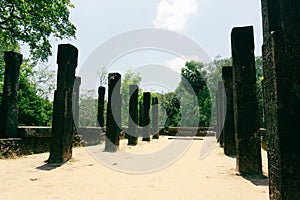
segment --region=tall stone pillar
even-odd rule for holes
[[[57,83],[57,88],[54,94],[53,121],[52,119],[52,136],[50,148],[50,156],[47,163],[54,164],[62,164],[72,158],[72,141],[74,130],[74,124],[72,108],[72,103],[73,89],[75,78],[75,73],[77,65],[78,57],[78,52],[77,48],[69,44],[60,44],[58,47],[57,62],[58,66]]]
[[[257,96],[255,62],[254,51],[254,42],[253,29],[252,25],[247,27],[237,27],[232,29],[231,36],[232,57],[233,65],[233,73],[234,119],[236,137],[237,159],[236,166],[238,171],[242,174],[262,175],[262,168],[261,151],[259,129],[258,104]]]
[[[97,126],[104,127],[104,111],[105,95],[105,87],[101,86],[98,89],[98,104],[97,121],[98,121]]]
[[[153,137],[151,138],[155,139],[159,139],[159,135],[158,118],[158,99],[157,97],[153,97],[152,100],[152,131]]]
[[[235,156],[236,154],[235,134],[234,127],[234,122],[233,101],[233,74],[232,67],[230,66],[224,66],[222,69],[222,76],[225,89],[226,101],[226,113],[223,131],[223,138],[224,154],[230,156]]]
[[[150,92],[144,92],[143,95],[143,136],[142,140],[145,141],[150,141],[150,134],[151,136],[150,129],[150,115],[149,117],[150,107],[151,96]]]
[[[293,0],[289,1],[277,0],[262,0],[262,10],[264,35],[263,54],[263,66],[264,78],[263,85],[265,113],[265,118],[267,132],[269,179],[269,191],[271,200],[292,199],[300,199],[300,150],[299,146],[300,136],[299,132],[300,128],[300,33],[300,23],[299,19],[300,15],[300,1]]]
[[[77,127],[78,129],[79,123],[78,125],[79,121],[79,96],[81,81],[81,77],[75,77],[74,89],[73,94],[74,95],[73,98],[73,109],[74,121],[75,127]]]
[[[129,106],[129,111],[128,128],[128,145],[137,145],[138,139],[138,86],[136,85],[130,85],[129,91],[130,95]]]
[[[226,114],[225,110],[226,106],[225,105],[226,101],[225,92],[223,81],[218,81],[218,88],[216,96],[216,100],[217,114],[216,136],[220,145],[220,147],[223,147],[223,127],[225,119],[225,114]]]
[[[137,124],[141,127],[145,125],[142,124],[144,124],[143,119],[143,113],[144,111],[143,106],[143,102],[139,102],[139,124]]]
[[[19,83],[20,67],[22,63],[22,54],[17,53],[12,51],[6,52],[4,54],[5,67],[4,84],[3,91],[1,108],[0,131],[0,137],[17,137],[18,114],[19,113],[18,106],[18,87]]]
[[[108,76],[108,98],[107,109],[106,130],[106,134],[105,151],[110,152],[116,152],[119,146],[119,139],[121,128],[121,96],[120,92],[121,84],[121,75],[118,73],[109,73]]]

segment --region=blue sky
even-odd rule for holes
[[[261,55],[262,35],[261,15],[260,0],[248,0],[111,0],[107,1],[101,0],[73,0],[72,3],[76,6],[71,11],[71,20],[77,27],[77,40],[53,41],[53,57],[50,58],[50,63],[55,63],[57,47],[58,43],[71,43],[79,48],[79,69],[91,53],[100,45],[114,36],[124,32],[142,28],[162,28],[178,32],[190,38],[200,45],[212,59],[219,55],[224,58],[231,57],[230,38],[231,29],[235,26],[240,26],[253,25],[255,33],[255,55]],[[184,61],[173,55],[167,55],[155,52],[149,55],[146,64],[142,57],[147,60],[149,51],[142,56],[138,53],[135,55],[129,55],[125,58],[121,58],[114,63],[112,69],[122,72],[128,68],[153,63],[178,68],[183,67]]]
[[[76,6],[71,11],[71,20],[77,27],[77,40],[67,40],[64,42],[71,42],[80,49],[81,57],[80,62],[83,62],[86,57],[98,46],[105,41],[118,34],[135,29],[149,27],[165,28],[177,31],[191,38],[201,45],[208,54],[212,58],[218,55],[225,57],[229,57],[231,53],[230,50],[230,32],[233,26],[238,26],[253,25],[255,30],[256,52],[257,56],[261,54],[262,36],[260,2],[259,0],[166,0],[111,0],[107,1],[101,0],[73,0],[72,3]],[[167,22],[159,19],[162,17],[169,18],[173,17],[174,21]],[[164,11],[158,12],[159,9],[163,10],[174,9],[170,13],[163,16]],[[177,6],[185,5],[186,9],[179,10]],[[181,19],[186,17],[186,21]],[[179,22],[175,20],[185,21]],[[56,45],[53,49],[56,50]],[[186,12],[183,14],[179,13]]]

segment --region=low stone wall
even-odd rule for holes
[[[27,138],[18,138],[0,139],[0,158],[12,158],[23,155],[28,155],[37,153],[41,153],[49,151],[50,147],[50,137],[38,137],[40,138],[34,137],[29,137]]]
[[[19,156],[40,153],[49,152],[50,148],[51,134],[52,128],[50,127],[19,126],[18,129],[18,138],[0,139],[0,158],[11,158]],[[104,142],[105,138],[105,128],[95,127],[80,127],[74,135],[73,142],[73,147],[84,146],[90,146],[100,144]],[[200,136],[213,135],[214,133],[213,129],[209,128],[201,127],[171,127],[167,130],[161,128],[160,135],[176,136]],[[266,144],[265,129],[260,129],[261,136],[262,140],[262,146],[266,151]],[[123,131],[121,135],[123,139],[125,134]],[[142,128],[139,128],[139,132],[142,133]],[[123,127],[126,132],[128,130]]]
[[[79,136],[83,146],[90,146],[100,144],[104,142],[105,138],[105,129],[98,127],[79,127],[77,131],[77,135]]]
[[[27,137],[51,137],[52,128],[50,127],[32,126],[19,126],[18,129],[18,137],[24,138]]]
[[[18,129],[18,138],[10,138],[0,139],[0,158],[13,158],[18,156],[29,155],[39,153],[49,152],[50,148],[51,136],[51,131],[52,131],[51,127],[45,127],[23,126],[19,126]],[[102,143],[104,140],[104,133],[101,128],[97,127],[81,127],[74,133],[73,142],[73,147],[84,146],[96,145]]]

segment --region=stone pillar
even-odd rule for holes
[[[137,145],[138,139],[138,86],[136,85],[130,85],[129,92],[130,96],[129,105],[129,111],[128,128],[128,145]]]
[[[72,108],[72,103],[73,89],[75,78],[75,73],[77,65],[78,59],[78,52],[77,48],[69,44],[59,44],[58,47],[57,62],[58,66],[57,83],[57,88],[54,94],[53,116],[52,125],[52,136],[50,148],[50,156],[47,163],[54,164],[62,164],[72,158],[72,141],[74,130],[74,124]]]
[[[279,0],[261,0],[262,14],[263,31],[263,35],[264,41],[268,38],[271,31],[280,30],[281,28],[281,21]]]
[[[225,91],[223,81],[218,81],[218,88],[216,96],[217,117],[217,121],[216,136],[220,145],[220,147],[223,147],[223,127],[225,119],[225,101],[226,103],[225,95]]]
[[[218,88],[215,94],[216,100],[216,122],[215,129],[217,142],[219,142],[220,133],[219,132],[219,103]],[[221,144],[220,145],[221,147]]]
[[[97,121],[97,126],[104,127],[104,111],[105,95],[105,87],[101,86],[98,89],[98,104]]]
[[[232,57],[233,65],[233,80],[234,116],[234,122],[235,126],[237,155],[236,168],[242,174],[262,175],[262,168],[261,151],[259,129],[258,104],[257,96],[255,62],[254,51],[254,42],[253,29],[252,25],[247,27],[237,27],[232,29],[231,36]]]
[[[152,100],[152,131],[153,137],[151,138],[155,139],[159,139],[159,135],[158,120],[158,99],[157,97],[153,97]]]
[[[226,101],[225,110],[226,108],[226,115],[223,130],[223,138],[224,154],[230,156],[235,156],[236,154],[236,147],[235,138],[234,123],[233,102],[233,80],[232,75],[233,77],[232,67],[230,66],[224,66],[222,69],[222,77],[225,89]]]
[[[116,152],[119,146],[119,139],[121,128],[120,130],[121,124],[121,96],[120,92],[121,82],[121,75],[118,73],[109,73],[108,76],[108,99],[107,108],[106,129],[106,134],[105,151],[110,152]]]
[[[74,95],[73,98],[73,107],[74,123],[76,128],[78,128],[79,124],[78,125],[79,121],[79,96],[81,81],[81,77],[75,77],[74,89],[72,90],[74,90],[73,95]]]
[[[139,124],[137,124],[141,127],[145,125],[142,124],[144,124],[143,119],[143,113],[144,111],[143,106],[143,102],[139,102]]]
[[[300,1],[286,1],[280,0],[274,1],[266,0],[262,0],[262,12],[264,29],[263,60],[263,70],[264,74],[263,89],[266,122],[268,151],[269,192],[271,200],[288,199],[300,199],[300,150],[299,146],[300,136],[299,132],[300,128],[300,47],[300,23],[299,19]]]
[[[151,96],[150,92],[144,92],[143,95],[143,121],[143,139],[141,140],[150,142],[150,115],[149,117],[150,107]]]
[[[4,82],[1,110],[0,129],[0,137],[17,137],[18,114],[19,113],[18,106],[18,87],[19,83],[20,67],[22,63],[22,58],[23,58],[22,54],[17,53],[12,51],[8,52],[4,52],[5,69]]]

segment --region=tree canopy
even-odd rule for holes
[[[182,80],[181,80],[183,85],[186,89],[188,91],[192,93],[195,92],[195,94],[198,94],[203,88],[206,84],[205,80],[206,72],[207,71],[203,70],[203,65],[204,64],[193,61],[189,62],[186,62],[186,64],[184,68],[182,68],[181,72]],[[193,89],[193,91],[190,90]]]
[[[199,119],[198,126],[208,126],[210,125],[212,105],[211,99],[207,85],[208,75],[207,71],[204,69],[204,65],[202,63],[191,61],[192,62],[187,62],[184,68],[182,68],[182,74],[181,72],[182,79],[180,84],[176,91],[181,98],[182,105],[185,105],[186,109],[184,109],[182,115],[185,116],[192,116],[187,121],[183,121],[183,124],[188,125],[196,124]],[[189,98],[185,98],[190,95],[186,93],[190,93],[191,97]],[[190,105],[194,105],[191,108],[187,109]],[[195,112],[196,109],[199,112]],[[187,119],[182,119],[185,120]]]
[[[54,38],[62,39],[63,38],[75,37],[76,28],[69,20],[69,9],[73,7],[69,0],[45,0],[41,1],[37,0],[11,0],[7,1],[0,1],[0,94],[2,91],[4,76],[4,69],[5,64],[3,58],[4,51],[13,51],[20,52],[20,46],[25,44],[29,46],[31,56],[30,60],[24,58],[21,67],[18,98],[19,98],[19,125],[34,125],[43,126],[51,124],[52,110],[52,103],[47,99],[53,88],[54,72],[45,67],[40,66],[38,69],[34,69],[38,61],[46,61],[51,54],[51,47],[50,40]]]
[[[28,44],[30,48],[30,52],[33,59],[45,61],[51,54],[51,45],[49,39],[51,37],[62,39],[63,38],[75,37],[76,28],[69,20],[69,16],[70,14],[69,9],[73,7],[69,0],[42,0],[44,1],[36,0],[10,0],[8,1],[0,1],[0,44],[2,49],[9,50],[16,50],[14,49],[8,49],[16,46],[16,44],[21,43]]]

